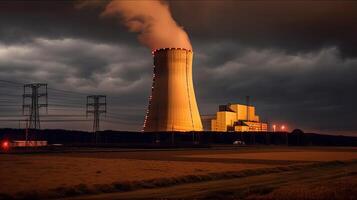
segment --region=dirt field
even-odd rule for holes
[[[298,191],[303,191],[307,194],[313,190],[336,191],[331,186],[341,184],[339,188],[349,190],[357,185],[357,163],[351,160],[357,160],[357,148],[289,148],[285,147],[216,149],[160,150],[120,150],[109,152],[92,151],[86,152],[26,154],[0,154],[0,175],[1,179],[0,199],[5,199],[10,197],[43,199],[52,198],[106,199],[118,199],[154,197],[152,198],[211,198],[215,197],[230,198],[236,197],[263,198],[276,198],[285,193],[304,194]],[[259,183],[267,183],[266,193],[262,194],[255,192],[248,193],[245,191]],[[301,187],[291,187],[295,190],[290,190],[288,186],[295,183],[301,185],[301,181],[305,181]],[[328,187],[317,180],[324,177],[329,182]],[[184,187],[192,189],[184,193],[180,192]],[[320,176],[326,173],[330,176]]]
[[[211,181],[179,185],[171,187],[138,190],[130,192],[111,193],[105,194],[86,196],[73,198],[73,200],[128,199],[146,199],[149,197],[156,199],[166,199],[170,198],[177,199],[339,199],[343,200],[352,199],[356,199],[357,191],[357,162],[352,163],[336,163],[326,166],[312,167],[302,173],[301,170],[277,173],[266,173],[262,175],[244,177],[242,178]]]
[[[264,160],[283,160],[306,161],[321,161],[344,160],[350,160],[357,159],[357,152],[335,152],[313,151],[303,151],[301,152],[270,152],[248,153],[222,154],[199,155],[190,155],[186,157],[201,158],[215,158],[238,159],[248,159],[257,160],[255,159]]]
[[[159,178],[163,177],[167,178],[195,174],[195,175],[213,172],[235,171],[240,170],[267,167],[267,165],[259,164],[245,164],[237,163],[237,164],[194,162],[164,161],[160,161],[121,159],[94,158],[72,157],[67,157],[64,155],[53,156],[39,155],[31,156],[7,155],[1,157],[0,173],[3,180],[8,180],[1,183],[0,193],[15,193],[21,191],[30,190],[34,189],[43,191],[59,187],[65,187],[83,184],[89,185],[110,183],[118,181],[134,181]]]

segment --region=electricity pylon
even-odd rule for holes
[[[44,107],[46,108],[46,112],[48,112],[48,101],[47,84],[43,83],[33,83],[31,84],[25,84],[23,88],[23,115],[25,115],[25,109],[28,108],[28,128],[40,129],[40,108]],[[27,102],[27,99],[31,99],[30,103]]]
[[[106,96],[104,95],[89,95],[91,96],[87,96],[86,113],[87,118],[88,116],[88,114],[93,114],[93,132],[96,132],[100,130],[100,115],[106,113]]]

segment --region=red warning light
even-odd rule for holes
[[[6,151],[7,150],[9,149],[10,145],[8,141],[3,141],[1,145],[2,149]]]

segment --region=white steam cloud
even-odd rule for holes
[[[183,48],[193,50],[187,33],[176,23],[171,14],[168,4],[165,2],[156,0],[154,1],[134,1],[114,0],[109,3],[101,15],[105,17],[119,17],[122,23],[127,27],[129,31],[139,33],[138,40],[143,44],[153,50],[160,48]]]

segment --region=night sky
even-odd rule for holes
[[[248,94],[262,120],[270,123],[287,125],[289,129],[300,128],[305,131],[311,131],[335,134],[357,135],[357,3],[337,1],[330,2],[318,1],[311,2],[297,1],[241,1],[168,1],[174,19],[187,33],[191,41],[194,53],[193,75],[197,100],[201,115],[213,115],[218,109],[218,104],[237,103],[245,103],[245,98]],[[0,1],[0,81],[0,119],[25,119],[21,116],[22,92],[21,83],[44,82],[49,84],[49,105],[48,116],[41,119],[85,119],[85,98],[87,94],[104,94],[108,96],[108,113],[102,124],[102,129],[126,130],[141,131],[151,89],[152,75],[152,59],[151,50],[138,42],[136,33],[129,32],[117,19],[100,16],[108,1],[94,1],[90,3],[62,1]],[[42,128],[58,128],[91,130],[91,122],[66,122],[42,123]],[[0,121],[0,127],[18,127],[20,123]]]

